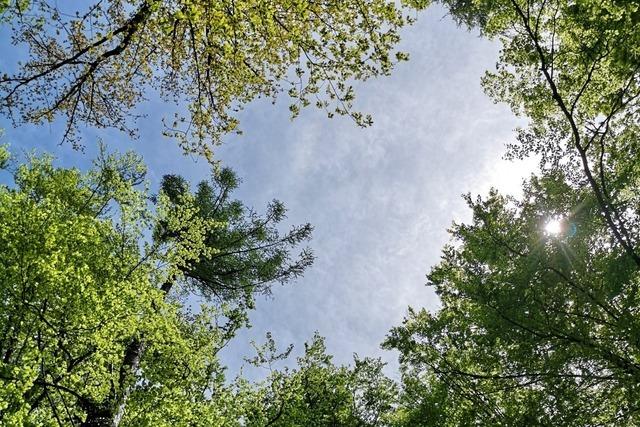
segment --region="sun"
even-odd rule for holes
[[[545,224],[544,228],[545,232],[549,235],[557,235],[561,233],[562,229],[562,225],[560,220],[556,218],[552,219],[551,219]]]

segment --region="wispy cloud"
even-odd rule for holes
[[[392,77],[359,84],[359,109],[373,113],[375,125],[368,129],[358,129],[347,119],[326,120],[320,112],[306,110],[298,120],[290,124],[283,104],[275,110],[257,104],[246,112],[244,140],[227,145],[219,152],[225,162],[235,166],[245,178],[245,196],[259,204],[276,195],[288,204],[291,222],[311,221],[316,228],[313,246],[318,258],[312,270],[296,285],[278,290],[272,300],[261,301],[252,316],[254,327],[224,355],[232,366],[240,363],[238,355],[249,349],[243,344],[249,338],[260,340],[269,329],[282,344],[292,342],[299,345],[317,329],[326,336],[329,349],[339,362],[348,363],[354,351],[362,355],[381,355],[393,364],[396,356],[382,351],[378,347],[390,327],[400,322],[408,306],[437,308],[437,298],[425,285],[428,268],[438,262],[441,247],[448,239],[446,231],[452,220],[468,220],[468,212],[460,195],[467,192],[484,193],[492,186],[508,192],[518,192],[521,179],[534,165],[514,165],[501,159],[505,144],[514,138],[513,130],[520,123],[505,106],[493,104],[481,91],[480,78],[486,69],[493,67],[497,58],[497,46],[457,27],[436,8],[421,17],[419,23],[405,32],[403,48],[411,53],[411,62],[401,65]]]

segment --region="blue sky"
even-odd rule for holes
[[[514,128],[523,123],[504,105],[494,105],[480,88],[480,77],[497,62],[497,45],[455,26],[442,9],[433,7],[420,15],[416,25],[404,30],[401,49],[410,53],[410,62],[399,65],[392,76],[357,84],[357,109],[373,114],[374,126],[363,130],[346,118],[327,119],[323,112],[309,108],[291,122],[285,97],[272,106],[270,101],[253,102],[240,116],[244,135],[231,137],[215,154],[224,165],[233,167],[244,181],[236,196],[260,211],[274,197],[286,203],[289,224],[310,222],[316,227],[311,245],[318,260],[302,279],[284,287],[275,287],[272,299],[260,298],[251,317],[253,328],[241,332],[221,357],[235,373],[242,364],[242,357],[251,355],[250,340],[262,341],[268,330],[282,347],[293,342],[296,355],[316,329],[326,338],[328,349],[338,363],[349,363],[354,352],[362,356],[380,356],[390,362],[390,373],[396,365],[396,355],[378,348],[390,328],[400,323],[408,306],[437,309],[437,298],[425,285],[425,273],[438,261],[441,248],[448,239],[446,231],[452,220],[466,220],[469,214],[460,195],[467,192],[484,194],[492,185],[506,192],[517,193],[522,177],[534,169],[532,163],[510,163],[501,159],[505,144],[514,139]],[[149,116],[139,122],[140,139],[133,142],[117,132],[85,130],[86,152],[75,152],[68,146],[59,146],[59,126],[23,126],[15,129],[3,118],[0,124],[6,130],[2,141],[10,143],[14,151],[35,149],[54,153],[63,165],[86,167],[95,153],[95,140],[100,137],[113,149],[134,149],[145,157],[153,186],[164,173],[181,173],[194,182],[207,177],[210,169],[205,161],[182,155],[175,142],[161,136],[161,115],[169,115],[172,110],[153,99],[139,108]],[[4,72],[16,55],[8,44],[0,46],[0,70]]]

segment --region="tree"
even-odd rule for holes
[[[238,129],[237,111],[256,97],[275,98],[280,92],[287,92],[292,100],[290,108],[293,115],[310,102],[332,114],[350,115],[360,126],[370,123],[372,119],[352,110],[354,92],[348,81],[389,74],[395,62],[406,59],[406,54],[394,51],[399,29],[409,21],[391,0],[310,1],[302,0],[240,0],[212,2],[197,0],[159,0],[97,1],[84,11],[70,14],[58,8],[57,3],[44,0],[10,2],[1,12],[3,20],[11,25],[14,44],[28,46],[30,58],[13,73],[0,76],[1,109],[17,122],[42,123],[63,115],[67,123],[63,139],[79,143],[76,132],[80,124],[117,128],[134,135],[135,108],[150,89],[157,90],[163,100],[176,102],[188,111],[179,109],[174,118],[165,122],[165,133],[176,137],[186,151],[211,155],[211,145],[219,143],[222,136]]]
[[[637,3],[616,0],[604,2],[556,0],[550,1],[510,0],[470,2],[463,0],[444,0],[460,23],[479,28],[487,36],[501,40],[502,49],[496,72],[488,73],[484,81],[485,89],[495,100],[509,103],[515,112],[526,114],[532,124],[519,132],[519,143],[512,146],[511,156],[523,157],[538,153],[541,157],[544,170],[562,169],[567,177],[577,185],[586,185],[592,190],[615,241],[639,266],[637,200],[636,184],[638,143],[638,112],[640,93],[640,9]]]
[[[508,102],[516,113],[527,115],[531,124],[518,132],[518,142],[510,146],[510,157],[541,156],[541,175],[530,179],[520,200],[491,193],[486,200],[466,198],[475,215],[471,224],[454,224],[451,232],[456,243],[444,248],[442,262],[427,276],[443,302],[437,314],[413,309],[403,325],[393,329],[384,345],[401,351],[404,391],[397,417],[399,425],[638,425],[639,360],[637,331],[640,211],[638,201],[638,127],[640,8],[633,2],[482,0],[443,0],[456,20],[502,42],[502,49],[496,71],[486,75],[483,86],[496,101]],[[547,220],[556,224],[544,233]]]
[[[313,261],[313,254],[306,249],[294,260],[290,259],[290,249],[309,238],[312,230],[310,224],[292,228],[287,234],[281,236],[275,226],[285,218],[285,208],[281,202],[275,201],[270,204],[264,217],[247,208],[239,201],[230,199],[231,192],[237,187],[239,181],[231,169],[225,168],[214,175],[211,183],[204,181],[199,183],[194,194],[190,193],[188,184],[182,177],[174,175],[164,175],[161,185],[163,193],[168,199],[171,215],[157,223],[154,235],[157,247],[167,243],[181,245],[183,241],[193,241],[193,224],[214,224],[195,238],[200,241],[201,251],[187,263],[182,264],[162,283],[161,290],[167,296],[180,277],[185,290],[208,299],[213,299],[222,304],[234,303],[237,307],[230,317],[233,327],[223,334],[227,340],[233,337],[237,326],[242,324],[245,310],[253,308],[255,293],[269,294],[273,282],[285,283],[299,276]],[[96,412],[95,420],[89,419],[86,425],[101,425],[103,418],[116,425],[123,415],[132,386],[147,346],[145,337],[136,337],[127,345],[120,377],[120,392],[113,395],[106,404],[106,408]],[[187,218],[179,213],[186,209],[190,212]]]
[[[429,279],[441,299],[442,307],[436,314],[412,310],[402,327],[393,328],[385,346],[400,350],[409,392],[407,408],[411,421],[422,416],[424,425],[547,425],[552,426],[601,425],[637,425],[640,387],[638,300],[639,274],[634,262],[614,242],[605,219],[599,213],[599,204],[589,189],[575,190],[560,176],[531,179],[520,201],[493,192],[487,199],[467,200],[474,213],[472,224],[455,224],[451,231],[457,243],[444,249],[442,262],[431,271]],[[561,218],[561,230],[557,235],[543,230],[548,218]]]
[[[193,194],[179,177],[165,177],[162,190],[152,203],[143,182],[144,169],[137,156],[102,156],[90,172],[53,167],[50,157],[35,157],[14,169],[14,187],[0,186],[0,266],[0,419],[3,424],[86,425],[173,425],[178,424],[217,425],[236,418],[224,414],[233,409],[232,391],[224,382],[223,370],[215,355],[246,322],[246,310],[252,307],[254,294],[268,292],[272,282],[285,282],[301,273],[313,259],[308,251],[290,260],[289,251],[309,237],[310,226],[297,227],[281,236],[275,226],[285,215],[281,204],[275,202],[263,218],[229,197],[238,182],[231,171],[225,170]],[[202,309],[190,314],[183,295],[197,289],[205,293]],[[182,182],[179,194],[173,191],[168,182]],[[7,167],[7,152],[3,149],[0,160]]]
[[[354,356],[354,366],[336,366],[332,361],[332,357],[326,353],[324,339],[316,333],[310,342],[305,344],[305,354],[297,359],[297,368],[291,369],[275,370],[275,362],[288,358],[293,346],[278,354],[273,338],[269,334],[265,345],[257,348],[257,356],[249,361],[254,365],[268,368],[270,373],[266,380],[258,384],[250,384],[245,381],[239,383],[240,396],[244,399],[244,426],[266,426],[290,427],[299,426],[376,426],[387,425],[398,392],[397,385],[382,373],[384,365],[379,359],[361,358]]]

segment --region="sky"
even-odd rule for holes
[[[356,110],[372,113],[374,125],[364,130],[345,117],[328,119],[323,112],[313,109],[304,110],[298,118],[290,121],[287,100],[253,102],[241,115],[242,136],[229,137],[215,154],[224,166],[231,166],[244,181],[235,196],[262,212],[271,199],[280,199],[288,208],[288,224],[311,223],[315,228],[310,246],[316,255],[316,262],[299,281],[276,288],[270,298],[258,297],[256,309],[250,314],[252,329],[242,330],[221,356],[233,375],[243,366],[243,358],[252,356],[250,341],[262,342],[268,330],[282,348],[294,343],[294,355],[299,355],[315,330],[326,338],[327,349],[337,363],[350,363],[353,355],[382,357],[389,365],[387,372],[394,377],[397,355],[379,348],[390,328],[400,324],[409,306],[437,310],[439,300],[425,284],[427,271],[438,262],[442,246],[448,241],[447,229],[453,221],[467,221],[470,216],[461,194],[486,194],[492,185],[505,193],[518,194],[522,178],[535,169],[531,162],[515,163],[503,160],[504,146],[515,138],[514,129],[525,122],[513,115],[506,105],[494,104],[483,92],[479,81],[486,70],[496,67],[498,45],[456,26],[438,6],[418,15],[418,22],[404,31],[400,49],[410,54],[410,61],[399,65],[391,76],[357,84]],[[37,150],[55,154],[61,165],[86,168],[95,154],[95,141],[100,137],[110,149],[135,150],[144,156],[152,186],[166,173],[181,173],[194,183],[208,177],[211,168],[204,160],[182,155],[175,142],[162,137],[160,117],[172,111],[154,98],[139,108],[149,116],[140,121],[140,139],[132,142],[119,132],[85,130],[86,149],[80,153],[60,143],[60,126],[13,126],[3,118],[0,124],[6,131],[0,142],[9,143],[14,151]],[[7,43],[0,46],[0,72],[9,69],[17,54]],[[246,367],[243,372],[250,377],[262,376]]]

